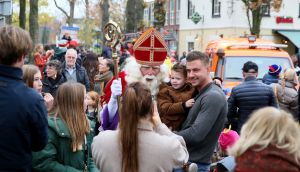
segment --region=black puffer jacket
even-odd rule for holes
[[[263,107],[270,106],[278,107],[274,94],[274,93],[271,87],[258,81],[257,81],[255,77],[250,76],[246,78],[244,82],[237,86],[232,89],[231,95],[228,100],[228,122],[234,124],[236,121],[236,117],[237,119],[237,129],[239,132],[242,126],[246,121],[249,117],[249,116],[253,111]]]
[[[67,81],[66,77],[63,75],[58,75],[56,79],[55,80],[46,76],[45,77],[43,80],[43,83],[42,92],[49,93],[54,97],[55,97],[56,93],[57,90],[60,85]]]

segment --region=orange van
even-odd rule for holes
[[[259,69],[258,74],[258,79],[262,80],[263,76],[268,72],[268,66],[275,64],[281,65],[283,69],[290,68],[294,68],[292,62],[288,53],[282,49],[288,46],[284,44],[276,44],[270,41],[258,39],[254,36],[250,36],[247,38],[225,39],[221,39],[209,42],[205,51],[209,55],[211,62],[211,73],[213,77],[219,77],[223,79],[223,86],[226,91],[227,89],[227,96],[230,96],[231,88],[237,85],[243,81],[242,68],[244,63],[248,61],[252,61],[256,63]]]

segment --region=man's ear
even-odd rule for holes
[[[24,60],[26,56],[27,55],[23,55],[19,58],[18,58],[17,62],[19,62],[24,61]]]
[[[210,74],[211,70],[211,67],[208,65],[206,68],[208,73]]]

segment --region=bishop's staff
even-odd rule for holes
[[[114,75],[115,79],[118,79],[118,62],[117,60],[118,56],[116,51],[116,47],[119,43],[121,41],[119,41],[121,37],[121,30],[117,23],[115,23],[115,22],[111,20],[105,25],[104,30],[105,38],[107,42],[107,44],[112,50],[112,57],[114,64]]]
[[[115,22],[111,20],[105,25],[104,30],[105,38],[107,42],[107,46],[111,47],[112,51],[112,57],[114,64],[114,78],[118,80],[118,56],[116,50],[116,46],[119,44],[121,36],[121,30],[117,23],[115,23]],[[119,109],[120,101],[120,97],[118,96],[117,101],[118,107]]]

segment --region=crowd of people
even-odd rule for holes
[[[37,44],[33,52],[34,64],[24,64],[26,57],[31,53],[32,42],[28,32],[20,28],[8,25],[0,28],[0,109],[2,113],[0,120],[0,171],[62,171],[73,172],[78,171],[151,172],[183,171],[187,172],[230,171],[300,171],[300,153],[299,104],[296,78],[297,72],[293,69],[282,69],[279,64],[271,65],[262,82],[257,80],[259,70],[257,64],[251,61],[245,63],[241,71],[245,81],[232,89],[230,97],[226,98],[219,78],[210,78],[210,61],[207,55],[199,51],[184,52],[179,62],[174,64],[170,70],[164,62],[168,53],[167,47],[159,33],[152,28],[144,32],[135,42],[131,50],[124,49],[124,55],[115,63],[105,52],[103,56],[88,52],[78,51],[77,46],[69,37],[58,47],[44,51],[43,45]],[[118,71],[114,71],[114,65],[118,65]],[[153,44],[147,44],[152,40]]]

